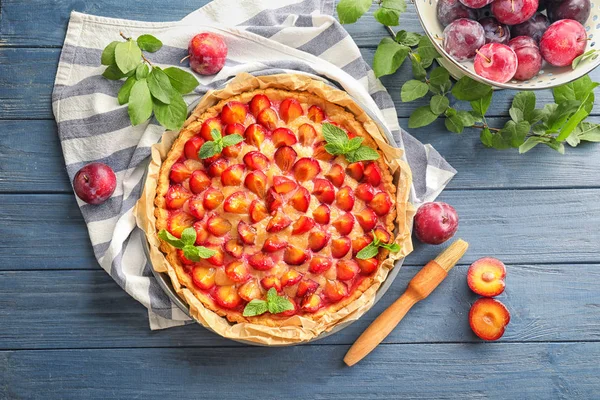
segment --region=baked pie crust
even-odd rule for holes
[[[175,271],[180,285],[190,290],[205,307],[235,323],[247,322],[274,327],[286,326],[290,316],[297,315],[317,321],[325,315],[334,313],[354,301],[373,284],[373,277],[389,253],[381,247],[376,258],[365,261],[355,259],[356,253],[372,240],[373,232],[390,243],[395,237],[396,191],[391,171],[376,143],[353,113],[312,93],[269,88],[252,90],[222,100],[185,125],[160,168],[155,200],[156,232],[165,229],[177,237],[185,227],[193,226],[197,233],[197,244],[218,250],[219,256],[196,263],[186,260],[178,250],[162,240],[160,248]],[[352,137],[363,137],[363,144],[377,150],[381,156],[377,161],[350,163],[342,156],[332,156],[324,151],[321,125],[326,122],[339,126]],[[248,317],[242,315],[245,305],[253,298],[265,298],[268,287],[274,287],[294,303],[295,309],[289,312]],[[200,160],[193,155],[215,127],[224,134],[240,133],[246,138],[243,142],[208,160]],[[250,152],[261,152],[267,160],[255,154],[244,158]],[[286,146],[294,149],[280,152],[276,157],[275,152]],[[274,246],[265,246],[265,241],[271,238]],[[200,179],[190,182],[195,171]],[[260,116],[266,107],[272,110]],[[331,217],[326,221],[327,208]],[[289,223],[283,230],[274,231]]]

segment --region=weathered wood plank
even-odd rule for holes
[[[2,179],[0,179],[0,192],[73,192],[67,176],[55,122],[51,120],[39,120],[25,121],[5,120],[0,122],[0,171],[2,171]]]
[[[51,104],[51,96],[60,50],[55,48],[34,49],[30,48],[0,48],[0,119],[53,119]],[[401,88],[405,81],[411,78],[410,63],[405,63],[395,75],[383,77],[382,81],[390,93],[395,104],[399,117],[408,117],[419,106],[428,104],[428,100],[419,100],[404,104],[400,99]],[[502,90],[495,93],[493,102],[488,112],[488,116],[506,116],[516,91]],[[539,106],[553,101],[551,90],[541,90],[536,92]],[[368,63],[372,62],[375,50],[371,48],[362,48],[361,52]],[[469,105],[464,102],[458,102],[453,99],[451,105],[462,109]],[[600,95],[595,104],[594,115],[600,115]],[[591,77],[596,80],[600,80],[600,69],[593,71]]]
[[[496,399],[519,398],[545,399],[554,398],[595,398],[600,388],[597,372],[597,361],[600,356],[600,346],[596,343],[534,344],[442,344],[384,345],[355,367],[349,369],[341,362],[347,346],[309,346],[282,348],[126,349],[110,350],[26,351],[0,352],[0,396],[4,398],[37,398],[42,392],[47,397],[78,399],[136,398],[153,399],[175,398],[182,399],[212,398],[235,399],[265,398],[292,399],[301,398],[324,399],[445,398],[473,399],[484,398]]]
[[[567,147],[568,155],[562,156],[549,149],[541,147],[521,156],[516,150],[498,151],[486,148],[480,143],[478,130],[470,130],[462,135],[455,135],[444,131],[442,119],[430,127],[412,130],[412,134],[425,143],[431,143],[459,172],[449,185],[449,189],[524,188],[537,188],[554,187],[561,188],[584,187],[600,187],[600,180],[597,172],[600,168],[600,158],[595,157],[599,147],[595,144],[582,145],[576,149]],[[54,121],[46,120],[18,121],[10,120],[0,121],[0,168],[4,179],[0,179],[0,192],[57,192],[72,193],[72,189],[66,173]],[[499,127],[505,120],[501,118],[490,118],[489,123]],[[407,128],[407,119],[403,118],[399,120],[402,127]],[[593,120],[600,121],[597,116]]]
[[[471,247],[463,262],[470,263],[480,257],[493,255],[508,263],[599,263],[600,257],[597,246],[600,239],[600,232],[597,228],[600,223],[600,189],[579,189],[575,190],[463,191],[445,191],[440,197],[440,201],[446,201],[456,207],[462,221],[457,236],[472,242]],[[0,195],[1,212],[0,217],[0,252],[3,256],[0,270],[18,270],[51,268],[72,269],[83,269],[96,268],[86,230],[72,195],[63,194],[59,195]],[[414,253],[407,258],[408,265],[422,265],[437,255],[439,247],[416,244]]]
[[[3,0],[2,5],[2,17],[0,21],[0,43],[5,46],[62,46],[69,15],[72,10],[102,16],[147,21],[177,21],[210,1],[208,0],[182,0],[177,2],[177,7],[173,7],[170,2],[162,0],[153,1],[150,7],[146,3],[138,2],[134,6],[115,0],[105,0],[101,4],[95,3],[81,2],[74,0],[58,0],[51,3],[41,0],[32,0],[25,3],[18,0]],[[358,45],[373,47],[377,45],[383,36],[387,34],[383,26],[376,22],[372,15],[374,8],[364,16],[355,24],[345,26]],[[409,5],[407,12],[401,17],[401,27],[406,30],[413,31],[422,31],[414,6]],[[38,17],[44,15],[43,20]],[[393,29],[400,30],[399,26]]]
[[[126,293],[103,271],[25,271],[0,273],[0,292],[4,294],[4,300],[0,305],[0,337],[1,349],[108,348],[119,347],[188,347],[238,346],[236,342],[223,339],[196,325],[185,326],[157,332],[149,332],[146,310]],[[588,341],[600,339],[600,265],[568,265],[508,265],[506,292],[498,298],[511,310],[511,322],[501,342]],[[471,303],[477,298],[466,286],[466,272],[469,266],[457,266],[429,298],[414,307],[395,331],[386,339],[384,343],[414,343],[481,342],[470,330],[467,317]],[[327,338],[320,340],[318,344],[351,344],[372,321],[404,291],[407,283],[421,267],[403,266],[393,285],[379,303],[362,318],[349,327]]]

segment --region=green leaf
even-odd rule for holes
[[[588,111],[580,106],[580,107],[569,119],[562,128],[557,138],[558,141],[562,141],[566,139],[581,122],[589,116],[589,111]]]
[[[404,30],[400,30],[396,35],[395,39],[397,43],[410,47],[416,46],[419,42],[421,35],[413,32],[408,32]]]
[[[574,131],[578,138],[583,141],[596,142],[600,142],[600,124],[598,124],[587,122],[582,122]]]
[[[117,98],[120,106],[121,105],[126,104],[129,100],[131,90],[137,79],[133,76],[127,79],[120,89],[118,93],[118,97]]]
[[[409,128],[417,128],[425,126],[430,124],[437,119],[437,115],[432,112],[429,106],[423,106],[418,108],[410,115],[409,122]]]
[[[474,125],[476,121],[475,117],[470,113],[466,111],[458,111],[456,115],[461,121],[462,123],[465,127],[469,127]]]
[[[361,137],[356,137],[351,139],[350,139],[345,146],[344,151],[344,153],[350,152],[356,150],[360,148],[362,143],[365,139]]]
[[[445,120],[445,125],[448,130],[455,133],[462,133],[464,129],[464,125],[462,122],[461,118],[459,118],[457,114],[449,117],[448,116]]]
[[[380,247],[382,247],[388,250],[393,253],[400,251],[401,247],[401,246],[396,243],[393,243],[389,244],[381,244]]]
[[[138,37],[137,42],[140,49],[148,52],[153,53],[157,51],[161,48],[163,44],[160,40],[153,36],[148,34],[145,34]]]
[[[101,55],[101,64],[104,65],[109,66],[115,64],[115,50],[116,46],[121,42],[118,41],[114,41],[109,44],[106,47],[103,51]]]
[[[117,80],[121,79],[125,76],[119,69],[116,65],[111,65],[106,68],[102,75],[106,78],[110,80]]]
[[[137,80],[143,79],[147,77],[149,73],[149,69],[148,65],[144,63],[140,63],[136,69],[135,72],[135,76]]]
[[[142,79],[135,82],[130,92],[128,108],[128,113],[133,126],[139,125],[149,119],[152,114],[152,100],[146,79]]]
[[[253,299],[246,305],[243,311],[243,316],[248,317],[256,316],[263,314],[268,311],[267,301],[258,299]]]
[[[339,20],[341,24],[348,24],[355,23],[364,13],[368,11],[372,3],[372,0],[340,0],[337,6],[337,11]]]
[[[367,161],[372,160],[376,160],[380,158],[379,153],[375,150],[367,146],[362,146],[357,149],[353,151],[346,153],[345,156],[349,162]]]
[[[171,93],[173,90],[170,81],[168,77],[161,69],[154,66],[148,77],[148,86],[153,97],[157,99],[161,102],[165,104],[169,104],[171,100]]]
[[[186,94],[190,92],[196,88],[199,84],[199,83],[195,76],[184,70],[174,67],[170,67],[163,70],[164,73],[168,76],[172,86],[174,88],[182,94]]]
[[[524,143],[526,137],[530,130],[530,124],[526,121],[521,121],[516,123],[510,119],[505,125],[500,132],[496,136],[500,135],[506,144],[507,144],[511,147],[517,148]]]
[[[427,84],[418,80],[409,80],[402,85],[401,92],[401,98],[403,102],[409,102],[423,97],[428,93],[429,89]]]
[[[130,39],[125,42],[120,42],[116,45],[115,50],[115,62],[121,72],[126,73],[135,69],[141,61],[141,57],[142,53],[136,42]]]
[[[549,114],[545,122],[549,133],[553,133],[558,131],[564,124],[569,117],[574,113],[575,113],[581,104],[580,100],[567,100],[558,104],[554,111]]]
[[[243,141],[244,139],[241,135],[237,134],[230,134],[232,135],[227,135],[222,138],[223,146],[223,147],[227,147],[235,145]]]
[[[481,132],[480,137],[481,142],[487,147],[493,147],[492,141],[493,137],[492,133],[491,132],[488,128],[484,128]]]
[[[434,114],[439,115],[445,112],[445,111],[449,106],[449,100],[446,96],[438,95],[433,95],[430,101],[430,108],[431,110]]]
[[[488,93],[479,99],[470,102],[470,104],[474,111],[479,115],[483,117],[486,113],[491,103],[493,95],[493,91],[489,91]]]
[[[183,230],[181,236],[181,241],[186,245],[192,245],[195,243],[197,235],[195,229],[191,227],[190,227]]]
[[[217,142],[221,142],[222,140],[222,138],[220,130],[216,129],[212,129],[210,132],[213,141]]]
[[[421,63],[421,58],[417,55],[419,54],[412,53],[410,58],[411,60],[412,69],[413,77],[418,80],[424,81],[426,79],[426,75],[427,75],[426,71]]]
[[[430,72],[429,79],[429,85],[432,92],[442,95],[449,91],[451,87],[451,83],[448,71],[442,67],[436,67]]]
[[[464,76],[457,81],[452,90],[452,94],[456,99],[466,101],[474,101],[482,98],[487,95],[492,91],[492,87],[488,85],[478,82],[472,79],[467,76]]]
[[[174,236],[170,233],[164,229],[163,229],[158,233],[158,237],[162,240],[168,243],[172,246],[179,249],[183,248],[186,244],[181,240]]]
[[[175,90],[171,88],[169,94],[169,104],[165,104],[164,102],[155,100],[153,102],[153,108],[155,116],[159,123],[168,130],[179,130],[183,125],[187,116],[187,106],[181,94]]]
[[[564,154],[564,143],[556,141],[556,140],[551,138],[549,141],[546,141],[542,143],[545,144],[545,145],[557,151],[561,154]]]
[[[332,144],[328,143],[324,147],[327,152],[332,155],[340,155],[345,153],[346,152],[344,147],[340,145],[336,144]]]
[[[571,100],[577,100],[584,101],[599,83],[593,82],[588,75],[584,75],[584,76],[574,81],[554,88],[553,91],[554,101],[559,104]]]
[[[523,91],[516,94],[513,100],[511,108],[509,109],[509,113],[514,122],[518,122],[523,121],[527,121],[531,123],[533,114],[535,110],[536,102],[536,97],[534,92],[530,91]]]
[[[377,78],[395,73],[397,69],[401,66],[409,52],[410,48],[406,46],[399,44],[392,39],[385,36],[380,42],[375,53],[373,63],[373,69]]]
[[[598,51],[594,49],[592,49],[577,57],[572,61],[572,69],[576,69],[579,64],[584,61],[588,59],[590,59],[595,60],[598,56]]]
[[[277,314],[286,311],[294,309],[293,304],[285,297],[277,295],[277,291],[272,287],[267,293],[267,303],[268,311],[272,314]]]
[[[356,258],[364,260],[372,258],[378,255],[379,251],[379,247],[375,244],[371,243],[359,251],[356,255]]]
[[[406,11],[406,4],[404,0],[383,0],[380,5],[380,8],[375,11],[374,14],[375,19],[382,24],[388,26],[397,26],[399,23],[399,18],[402,13]]]
[[[425,34],[420,38],[418,46],[417,52],[421,57],[423,59],[434,59],[440,57],[439,53],[437,51],[429,38]]]
[[[223,150],[213,141],[208,141],[204,143],[200,149],[199,154],[199,158],[201,159],[205,159],[213,156],[221,152]]]
[[[527,139],[520,147],[519,145],[519,153],[521,154],[525,153],[529,151],[539,144],[544,142],[545,141],[541,138],[536,136],[532,136]]]
[[[322,134],[328,144],[331,144],[339,146],[343,148],[345,144],[350,140],[346,132],[342,129],[332,124],[328,123],[324,123],[322,126]]]

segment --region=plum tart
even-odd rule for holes
[[[343,108],[307,92],[272,89],[256,89],[222,100],[191,122],[181,131],[161,167],[155,201],[156,228],[161,239],[160,249],[176,272],[180,284],[188,289],[209,309],[233,322],[249,322],[271,326],[284,326],[292,315],[316,320],[341,309],[360,296],[373,282],[372,277],[393,248],[396,194],[391,172],[375,142],[354,115]]]

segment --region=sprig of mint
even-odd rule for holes
[[[224,148],[238,144],[244,140],[242,136],[238,134],[227,135],[223,137],[220,132],[220,131],[216,129],[211,129],[211,135],[214,141],[208,141],[204,143],[200,149],[198,154],[200,159],[205,159],[213,156],[222,152]]]
[[[178,249],[182,250],[185,257],[191,261],[197,262],[204,259],[214,256],[217,252],[214,250],[201,246],[195,246],[196,237],[197,235],[195,229],[190,227],[183,230],[181,235],[181,239],[179,239],[167,231],[163,229],[159,232],[158,237]]]
[[[399,18],[402,13],[406,11],[406,4],[405,0],[377,0],[376,4],[380,7],[374,12],[373,16],[377,21],[386,26],[397,26],[399,23]],[[355,22],[364,14],[369,10],[372,4],[372,0],[340,0],[337,6],[337,10],[339,19],[342,24],[350,24]]]
[[[377,151],[367,146],[362,145],[364,138],[360,137],[357,137],[350,139],[347,133],[342,129],[330,123],[324,123],[322,126],[322,133],[327,143],[324,147],[327,152],[332,155],[344,155],[349,162],[354,162],[372,160],[376,160],[380,157]]]
[[[170,130],[177,130],[181,128],[187,116],[187,105],[183,99],[182,95],[190,92],[197,87],[199,83],[195,77],[190,73],[175,67],[171,67],[163,69],[153,65],[142,52],[154,53],[162,48],[162,42],[154,36],[147,34],[139,36],[136,40],[127,37],[121,33],[122,41],[112,41],[103,51],[101,57],[101,63],[107,67],[102,76],[113,81],[127,78],[118,93],[117,99],[120,105],[128,104],[128,112],[132,125],[138,125],[148,120],[153,114],[161,125]]]
[[[356,256],[359,259],[365,260],[377,256],[379,252],[379,248],[384,248],[388,250],[393,253],[400,251],[401,247],[396,243],[389,243],[382,242],[374,233],[372,242],[358,252]]]
[[[267,300],[257,299],[251,300],[245,307],[243,311],[243,316],[249,317],[263,314],[268,311],[272,314],[276,314],[295,309],[294,306],[285,296],[279,296],[274,288],[270,288],[267,293]]]

